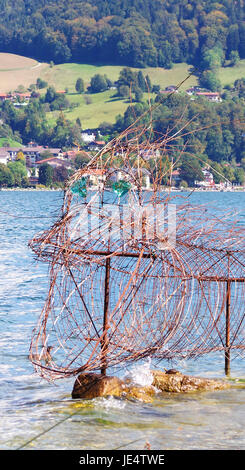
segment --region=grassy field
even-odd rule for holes
[[[78,106],[72,109],[65,110],[63,113],[67,119],[74,121],[79,117],[83,128],[96,128],[103,122],[114,123],[117,115],[125,112],[130,103],[130,99],[120,98],[115,96],[116,90],[109,90],[102,93],[90,94],[82,94],[68,93],[66,96],[70,103],[76,103]],[[50,124],[54,124],[60,113],[58,110],[47,114]],[[86,98],[89,98],[92,103],[86,104]],[[148,94],[145,92],[145,102],[148,98]]]
[[[85,86],[89,85],[92,76],[98,73],[102,75],[105,75],[113,81],[118,79],[122,66],[99,66],[84,64],[67,63],[55,66],[51,68],[50,67],[42,68],[40,76],[50,84],[55,86],[58,89],[63,90],[67,88],[69,92],[75,92],[75,84],[78,77],[80,77],[85,81]],[[153,84],[160,85],[162,89],[171,84],[177,85],[189,75],[189,66],[184,63],[182,64],[176,64],[171,70],[167,70],[160,68],[149,68],[141,69],[144,75],[148,74]],[[197,84],[197,79],[193,76],[189,78],[187,87]],[[138,71],[138,68],[132,68],[132,70]]]
[[[104,66],[84,64],[68,63],[52,66],[46,63],[41,63],[29,58],[7,53],[0,53],[0,92],[7,92],[15,89],[20,85],[27,87],[31,84],[36,82],[37,77],[43,78],[49,85],[53,85],[58,90],[68,89],[69,92],[75,92],[75,84],[78,77],[82,77],[87,87],[89,85],[91,77],[97,73],[101,74],[105,74],[113,81],[117,79],[123,66]],[[160,68],[148,68],[142,69],[144,75],[149,75],[153,84],[159,85],[163,88],[170,84],[178,85],[189,73],[189,66],[185,63],[181,64],[176,64],[171,70],[167,70]],[[196,84],[196,79],[193,75],[188,81],[188,86]]]
[[[223,87],[226,85],[232,85],[236,79],[238,79],[244,77],[245,79],[245,60],[241,60],[236,66],[232,67],[226,66],[228,67],[222,67],[218,72],[218,76],[220,80]]]
[[[115,98],[115,90],[109,90],[103,93],[90,95],[91,104],[86,104],[85,99],[85,95],[80,95],[75,92],[75,85],[77,78],[81,77],[84,80],[86,88],[90,83],[91,77],[96,74],[106,74],[108,78],[114,81],[118,79],[122,66],[105,66],[71,63],[67,63],[51,66],[46,63],[40,63],[32,59],[12,54],[0,53],[0,92],[8,92],[16,89],[20,84],[27,88],[36,81],[38,77],[44,79],[49,85],[53,85],[57,91],[68,90],[67,98],[72,103],[77,103],[78,106],[69,111],[65,111],[65,116],[72,121],[79,117],[81,121],[83,128],[92,127],[97,127],[101,122],[105,121],[113,123],[117,115],[123,113],[129,104],[128,100]],[[151,80],[152,84],[159,85],[163,89],[169,85],[178,85],[187,78],[190,72],[190,66],[185,63],[180,64],[175,64],[171,70],[167,70],[160,68],[148,68],[142,69],[144,76],[148,74]],[[225,67],[219,70],[219,77],[223,86],[234,83],[237,78],[245,77],[245,60],[241,60],[237,66],[233,67]],[[197,78],[192,74],[179,89],[183,90],[197,84]],[[49,113],[49,121],[54,123],[59,113]],[[144,98],[147,100],[147,93]],[[132,69],[137,71],[140,69]]]
[[[105,121],[113,124],[117,115],[124,113],[130,103],[130,100],[120,99],[115,96],[115,90],[109,90],[105,92],[96,94],[89,94],[91,104],[86,104],[86,95],[80,95],[75,92],[75,85],[77,78],[81,77],[84,81],[86,88],[90,83],[91,77],[97,73],[105,75],[113,81],[118,80],[122,66],[97,66],[85,64],[62,64],[49,68],[43,68],[40,76],[51,85],[55,86],[56,90],[68,90],[67,98],[72,103],[77,103],[78,107],[64,112],[65,116],[70,120],[74,120],[79,117],[83,128],[95,128]],[[142,69],[144,76],[148,74],[151,80],[152,84],[160,85],[163,89],[170,84],[177,85],[185,79],[189,74],[189,66],[186,64],[176,64],[172,70],[166,70],[159,68],[148,68]],[[191,76],[183,86],[183,89],[197,84],[196,77]],[[50,124],[55,121],[59,113],[55,112],[49,114]],[[146,101],[149,99],[147,92],[144,97]],[[141,69],[132,69],[136,71]]]

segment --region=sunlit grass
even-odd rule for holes
[[[66,96],[70,103],[75,103],[79,105],[72,109],[64,110],[63,113],[66,118],[74,122],[79,117],[83,128],[96,128],[103,122],[114,123],[117,115],[123,114],[130,104],[130,99],[121,98],[116,95],[116,90],[111,89],[101,93],[89,94],[67,94]],[[60,113],[60,111],[49,112],[47,116],[50,124],[54,124]],[[148,101],[148,94],[144,93],[144,100]],[[87,105],[86,100],[92,101]]]
[[[218,76],[220,80],[223,87],[226,85],[232,85],[236,79],[238,79],[244,77],[245,79],[245,59],[242,59],[236,66],[232,67],[228,66],[226,67],[222,67],[218,72]]]

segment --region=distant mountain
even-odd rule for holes
[[[209,50],[218,49],[223,62],[236,52],[241,58],[245,58],[245,0],[221,0],[217,2],[213,0],[66,0],[0,0],[0,51],[19,54],[57,63],[71,61],[96,63],[121,64],[138,67],[151,66],[170,68],[175,62],[185,62],[202,64],[202,59]]]

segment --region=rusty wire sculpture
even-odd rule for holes
[[[61,215],[56,223],[48,230],[34,237],[30,244],[38,258],[48,262],[50,266],[50,282],[48,296],[31,342],[30,356],[36,370],[47,379],[76,375],[81,372],[100,370],[104,375],[109,367],[118,367],[149,356],[158,360],[197,356],[211,351],[224,350],[226,360],[225,371],[230,372],[230,350],[244,351],[245,260],[244,229],[232,221],[230,215],[210,213],[206,207],[195,207],[185,202],[175,205],[175,199],[171,192],[161,192],[162,185],[166,178],[171,176],[174,166],[166,156],[177,147],[176,143],[180,137],[187,133],[187,123],[172,129],[162,138],[155,138],[149,121],[143,125],[138,118],[135,124],[114,139],[92,158],[88,165],[75,173],[67,183]],[[49,344],[54,345],[54,351],[48,362],[43,360],[45,351]],[[95,190],[87,185],[90,175],[97,176],[97,186]],[[151,182],[151,191],[145,190],[147,176]],[[179,149],[179,158],[184,150]]]

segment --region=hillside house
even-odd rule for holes
[[[81,133],[81,137],[83,141],[83,142],[88,144],[95,141],[96,137],[93,131],[90,130],[86,130]]]
[[[48,164],[54,168],[65,168],[68,170],[73,168],[73,167],[72,163],[62,158],[56,157],[51,157],[42,160],[36,161],[35,165],[36,165],[37,168],[41,167],[39,166],[46,163]]]
[[[215,102],[221,102],[222,100],[219,93],[217,92],[196,92],[196,96],[204,97],[205,98],[210,101]]]
[[[90,168],[82,175],[86,178],[87,178],[89,185],[93,186],[94,187],[101,187],[104,183],[106,179],[106,175],[105,170],[102,169]]]
[[[63,159],[63,153],[61,149],[59,148],[47,148],[42,146],[34,145],[36,146],[31,145],[30,147],[25,147],[21,150],[25,156],[26,160],[26,165],[29,167],[34,167],[37,162],[39,161],[41,156],[44,151],[48,153],[53,156],[48,158],[52,158],[55,157]]]
[[[116,170],[116,171],[112,173],[111,178],[112,181],[117,182],[122,180],[131,182],[131,183],[135,189],[136,186],[134,184],[134,178],[132,178],[132,175],[128,174],[125,172],[121,170]],[[151,186],[150,173],[146,168],[141,168],[140,171],[141,171],[142,189],[144,189],[149,190]],[[138,170],[134,168],[133,172],[136,176],[136,180],[138,180]]]
[[[1,93],[0,94],[0,101],[4,102],[6,100],[11,99],[11,94]]]
[[[174,92],[178,93],[178,87],[173,85],[168,85],[170,86],[165,87],[165,91],[170,92]]]
[[[103,141],[94,141],[90,143],[87,147],[88,150],[91,151],[98,151],[102,149],[105,145],[105,142]]]
[[[202,181],[195,181],[195,185],[201,187],[205,188],[206,189],[213,189],[215,188],[215,184],[214,180],[213,175],[210,171],[210,170],[206,168],[207,169],[202,170],[203,176],[204,176],[204,180]]]
[[[171,186],[178,186],[181,179],[180,169],[176,168],[178,169],[173,170],[171,176],[171,183],[170,181]]]
[[[28,167],[32,167],[35,165],[36,161],[40,159],[40,157],[41,153],[45,150],[44,147],[40,146],[31,146],[29,147],[25,147],[22,149],[22,153],[24,154],[26,161],[26,166]]]
[[[20,147],[2,147],[0,148],[0,152],[7,152],[9,157],[9,161],[15,161],[18,153],[20,151],[22,151],[21,145]]]
[[[197,86],[192,86],[194,87],[191,87],[187,89],[186,88],[186,92],[188,95],[192,95],[202,91],[202,89],[201,88]]]

